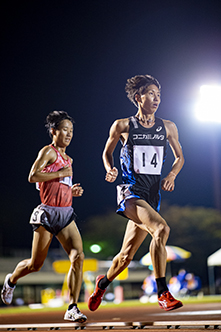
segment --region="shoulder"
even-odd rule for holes
[[[175,123],[169,120],[162,119],[162,120],[167,131],[173,131],[175,130],[176,132],[177,128]]]
[[[167,137],[173,137],[178,135],[178,131],[177,127],[175,123],[169,120],[162,119],[163,122],[167,133]]]
[[[45,153],[49,153],[52,152],[56,153],[55,149],[50,145],[47,145],[43,147],[39,152]]]
[[[125,132],[128,132],[129,130],[129,118],[122,118],[124,119],[119,119],[115,120],[111,127],[111,129],[121,134]]]
[[[47,159],[50,159],[57,156],[57,154],[55,150],[53,149],[51,145],[47,145],[45,146],[41,149],[40,150],[38,154],[38,155],[40,158],[45,157],[47,157]]]

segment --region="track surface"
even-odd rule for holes
[[[221,321],[221,303],[210,303],[205,304],[199,303],[201,304],[187,304],[176,310],[168,312],[164,311],[157,306],[159,305],[149,305],[133,307],[121,308],[117,306],[112,308],[106,308],[103,306],[95,312],[92,312],[87,309],[82,309],[80,305],[78,306],[81,310],[88,318],[88,323],[103,322],[109,322],[113,323],[122,322],[153,322],[178,321],[182,322],[189,321],[195,322],[204,321]],[[41,324],[50,323],[54,324],[61,323],[65,323],[69,322],[63,320],[64,311],[46,312],[36,312],[25,314],[0,314],[0,325],[11,324]],[[114,332],[125,330],[130,331],[130,328],[119,328],[115,327]],[[191,328],[191,331],[206,329],[205,328],[197,327],[195,329]],[[103,327],[97,327],[95,330],[93,326],[93,330],[101,331]],[[157,329],[156,328],[147,327],[149,331]],[[40,331],[47,331],[50,329],[40,329]],[[188,330],[186,328],[182,327],[182,331]],[[70,331],[66,327],[63,331]],[[72,332],[74,327],[69,327]],[[86,331],[91,328],[86,327]],[[163,329],[167,329],[166,325]],[[219,331],[221,328],[219,325]],[[158,327],[161,329],[164,327]]]

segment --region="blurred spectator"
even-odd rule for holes
[[[174,276],[170,279],[168,287],[172,294],[177,295],[177,294],[182,295],[191,295],[196,291],[201,289],[201,283],[200,278],[196,276],[192,273],[188,273],[183,269],[181,269],[178,274],[177,276]]]
[[[157,293],[157,288],[154,274],[153,272],[148,276],[146,277],[143,283],[141,288],[143,289],[145,294],[149,296],[150,296]]]

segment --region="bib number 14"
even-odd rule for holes
[[[139,146],[135,145],[134,148],[133,152],[134,162],[134,170],[136,173],[145,174],[156,175],[160,175],[162,167],[163,161],[164,146]]]

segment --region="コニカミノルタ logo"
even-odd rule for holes
[[[154,134],[155,135],[149,134],[133,134],[133,140],[143,140],[147,139],[152,140],[164,140],[165,136],[164,135]]]

